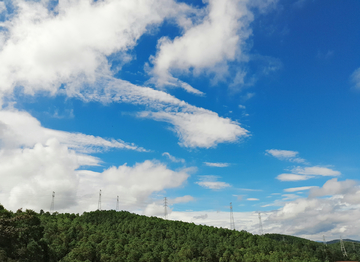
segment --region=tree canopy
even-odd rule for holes
[[[43,212],[37,213],[31,210],[12,212],[6,210],[0,204],[0,261],[8,262],[19,261],[59,261],[68,262],[85,261],[89,262],[106,261],[114,262],[127,261],[165,262],[172,261],[218,261],[222,262],[235,261],[268,261],[305,262],[348,260],[360,260],[359,251],[359,244],[345,243],[348,251],[348,257],[344,257],[340,249],[340,243],[328,245],[296,237],[274,234],[267,234],[263,236],[255,235],[246,232],[182,222],[166,220],[160,218],[142,216],[123,211],[102,211],[86,212],[81,215],[65,213],[66,214]]]

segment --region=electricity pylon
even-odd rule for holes
[[[167,199],[168,198],[164,197],[164,218],[167,219]]]
[[[232,202],[230,202],[230,228],[231,230],[235,230],[235,224],[233,215]]]
[[[101,189],[99,192],[98,208],[98,210],[101,211]]]
[[[347,257],[347,254],[344,244],[342,237],[343,236],[340,236],[340,240],[341,250],[343,254],[344,257]]]
[[[55,209],[54,204],[55,193],[53,190],[52,196],[52,200],[50,208],[50,213],[54,212]]]
[[[117,196],[116,210],[117,211],[119,211],[119,196]]]
[[[259,235],[264,235],[262,222],[261,218],[261,214],[259,211],[258,215],[259,219]]]

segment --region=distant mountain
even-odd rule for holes
[[[340,239],[336,239],[334,240],[328,241],[325,243],[329,244],[333,244],[341,242],[340,241]],[[360,243],[360,241],[349,239],[343,239],[344,242],[349,242]]]

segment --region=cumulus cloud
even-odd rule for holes
[[[217,163],[205,162],[203,163],[207,166],[214,167],[227,167],[231,164],[227,163]]]
[[[241,47],[252,32],[248,27],[253,18],[253,16],[246,6],[247,1],[225,0],[210,0],[204,17],[201,22],[187,29],[182,36],[171,40],[165,36],[159,40],[157,54],[152,60],[154,67],[152,71],[156,82],[159,86],[170,85],[178,85],[179,80],[171,76],[170,71],[175,70],[186,72],[190,69],[194,69],[195,74],[205,70],[212,70],[217,66],[221,65],[226,67],[226,61],[233,61],[241,52]]]
[[[6,29],[0,32],[5,41],[0,48],[0,76],[2,80],[0,84],[0,91],[2,95],[11,93],[16,86],[22,86],[25,93],[31,94],[40,90],[55,94],[62,84],[67,84],[79,81],[92,83],[100,75],[111,75],[109,63],[106,56],[116,53],[119,60],[129,60],[126,51],[134,47],[140,36],[147,32],[149,26],[159,24],[167,17],[177,17],[191,10],[189,6],[177,3],[171,0],[135,1],[118,1],[108,0],[95,2],[83,0],[75,1],[60,1],[54,11],[48,9],[44,1],[20,1],[13,2],[16,11],[10,20],[6,20],[2,25]]]
[[[292,169],[292,173],[286,173],[278,175],[276,178],[281,181],[298,181],[307,180],[311,178],[313,178],[317,176],[338,176],[342,174],[338,171],[330,169],[331,168],[316,166],[312,166],[314,167],[296,167]]]
[[[158,192],[167,188],[172,188],[180,186],[185,181],[186,181],[189,175],[185,169],[177,172],[169,169],[164,164],[154,161],[148,160],[142,163],[138,163],[131,167],[125,164],[118,167],[111,167],[100,174],[101,180],[100,185],[102,182],[105,191],[114,192],[118,192],[138,202],[143,202],[154,192]]]
[[[6,11],[7,10],[6,6],[4,2],[0,2],[0,14]]]
[[[271,150],[266,150],[266,154],[277,158],[281,160],[286,160],[292,162],[302,163],[306,161],[305,160],[301,158],[297,157],[298,153],[299,152],[287,150],[269,149]]]
[[[321,188],[315,187],[310,190],[309,195],[311,197],[328,196],[330,195],[345,194],[345,195],[354,193],[358,191],[359,189],[358,184],[356,181],[352,180],[338,181],[336,177],[332,179],[327,181]]]
[[[49,139],[44,146],[40,142],[31,148],[4,150],[0,150],[0,178],[2,182],[0,186],[0,193],[2,204],[11,209],[16,209],[20,207],[49,210],[52,191],[56,191],[55,204],[55,209],[64,212],[79,212],[97,209],[98,191],[102,190],[103,209],[115,209],[116,196],[120,196],[120,208],[126,210],[137,211],[149,214],[156,209],[156,205],[163,205],[153,200],[153,193],[162,192],[167,189],[181,186],[189,176],[190,169],[184,169],[177,171],[170,170],[162,163],[150,160],[130,166],[126,164],[116,167],[111,167],[101,172],[95,172],[83,168],[90,165],[97,165],[100,160],[92,156],[80,154],[59,143],[58,139]],[[172,204],[188,202],[194,200],[190,195],[172,199]]]
[[[353,72],[353,73],[350,78],[351,78],[351,81],[355,89],[360,89],[360,68],[359,68],[357,69]]]
[[[266,223],[269,229],[281,233],[289,234],[319,240],[324,235],[330,238],[337,238],[340,234],[345,235],[349,238],[356,238],[360,231],[358,224],[360,217],[360,213],[358,207],[360,203],[360,189],[359,182],[352,180],[338,181],[337,178],[329,179],[322,187],[311,187],[308,198],[299,198],[299,195],[285,194],[283,196],[290,196],[282,200],[292,200],[282,203],[282,208],[270,212]],[[298,198],[293,201],[292,198]]]
[[[155,56],[151,60],[154,66],[149,72],[153,76],[152,80],[158,87],[169,86],[178,86],[183,88],[189,92],[202,95],[201,91],[195,89],[173,76],[173,74],[186,73],[193,73],[197,75],[203,72],[214,76],[214,82],[224,79],[228,74],[228,63],[242,57],[247,57],[245,50],[246,41],[252,33],[249,26],[254,17],[250,7],[263,11],[278,1],[262,1],[214,0],[209,0],[202,19],[198,19],[197,22],[185,28],[183,35],[171,40],[167,37],[161,38],[158,42],[158,50]],[[235,78],[236,83],[244,83],[245,72],[241,71]]]
[[[20,0],[15,3],[16,11],[12,17],[3,23],[4,30],[0,32],[1,36],[0,58],[2,62],[0,66],[0,97],[10,97],[16,87],[21,87],[24,93],[31,95],[40,92],[48,94],[64,94],[70,97],[75,97],[85,101],[97,101],[103,103],[122,102],[145,106],[145,111],[136,115],[170,123],[173,127],[172,129],[180,138],[180,144],[186,147],[213,147],[222,142],[233,142],[249,134],[238,123],[227,118],[220,117],[217,113],[190,105],[166,93],[142,86],[137,86],[113,77],[114,73],[110,69],[112,63],[107,59],[112,54],[119,63],[130,61],[127,52],[135,46],[140,36],[147,32],[151,26],[157,26],[166,18],[175,19],[180,26],[187,27],[191,20],[188,16],[199,12],[183,3],[177,3],[172,0],[135,1],[131,2],[110,0],[94,2],[82,0],[76,1],[62,1],[56,6],[55,11],[49,10],[43,2],[24,1]]]
[[[11,209],[15,209],[22,207],[37,209],[43,208],[47,210],[50,206],[50,198],[52,191],[57,192],[57,198],[56,207],[59,209],[67,208],[77,205],[77,200],[76,196],[79,180],[76,174],[76,170],[81,166],[92,165],[97,165],[99,161],[97,158],[86,155],[80,155],[69,149],[64,145],[61,145],[57,139],[53,138],[46,141],[44,145],[40,143],[35,144],[33,147],[21,149],[0,149],[0,178],[2,182],[0,186],[0,193],[3,204]]]
[[[319,199],[315,198],[311,199],[304,198],[300,198],[287,203],[281,208],[270,215],[268,221],[266,221],[270,229],[275,230],[280,233],[300,236],[306,238],[316,239],[320,240],[322,235],[332,238],[337,238],[341,235],[345,235],[350,238],[356,237],[360,230],[358,225],[358,221],[360,217],[360,212],[356,209],[350,209],[345,207],[339,200],[333,199]]]
[[[55,138],[61,143],[78,152],[87,153],[99,152],[113,148],[135,150],[140,151],[144,151],[146,150],[133,144],[124,142],[125,141],[112,139],[108,140],[103,138],[79,133],[74,133],[50,129],[43,127],[39,121],[28,113],[24,111],[20,111],[15,109],[4,109],[0,111],[0,143],[1,147],[5,148],[32,147],[36,144],[39,143],[45,144],[48,139]]]
[[[172,162],[179,163],[177,162],[185,163],[185,160],[180,158],[177,158],[171,155],[167,152],[165,152],[161,155],[163,156],[167,156]]]

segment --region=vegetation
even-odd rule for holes
[[[354,250],[351,242],[347,243],[348,259],[343,257],[338,243],[326,246],[323,244],[295,237],[275,234],[267,234],[263,236],[253,235],[245,231],[238,231],[199,225],[177,221],[169,221],[154,217],[142,216],[123,211],[98,211],[86,213],[82,215],[74,214],[44,213],[42,210],[39,214],[30,210],[23,211],[19,210],[15,213],[5,210],[0,204],[0,261],[8,262],[19,261],[61,261],[65,262],[88,261],[108,261],[112,262],[129,261],[144,261],[149,262],[166,261],[252,261],[273,261],[300,262],[350,260],[360,260],[358,242]]]

